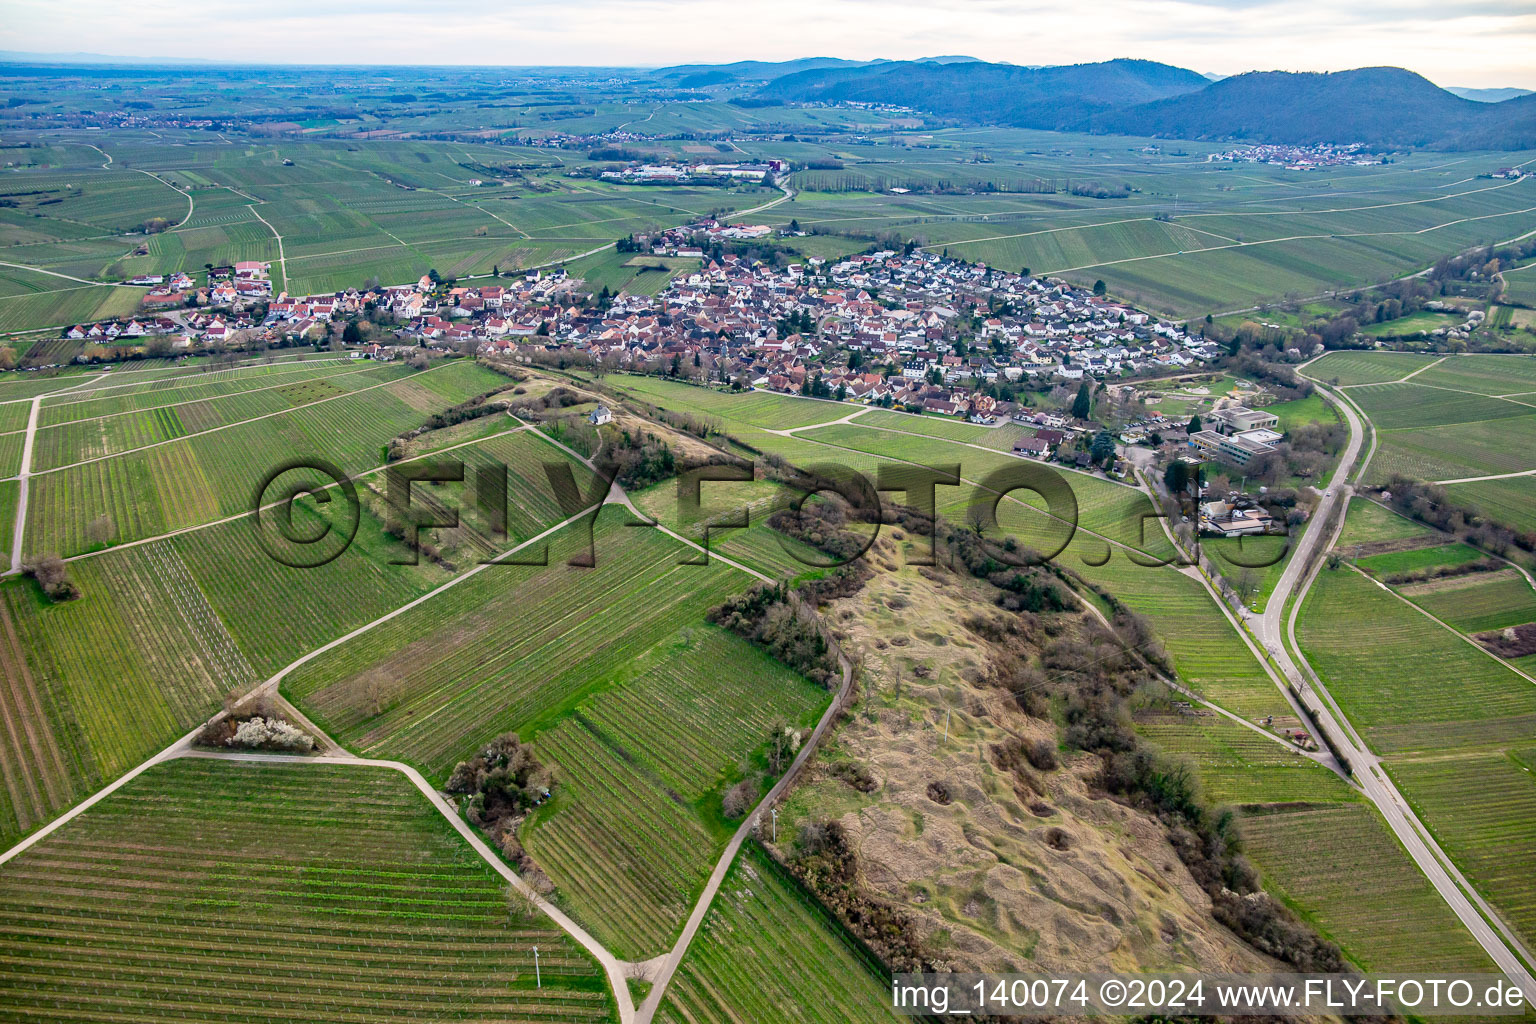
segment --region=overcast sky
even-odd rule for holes
[[[266,0],[262,2],[155,0],[0,0],[7,12],[0,47],[31,51],[191,57],[280,63],[654,65],[823,55],[862,59],[961,54],[1022,64],[1064,64],[1137,56],[1222,75],[1249,70],[1332,70],[1371,65],[1403,65],[1442,85],[1536,87],[1536,0],[1084,0],[1048,3],[1035,0],[460,0],[442,4],[421,0]]]

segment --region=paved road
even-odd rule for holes
[[[1294,640],[1294,625],[1303,600],[1323,561],[1312,562],[1313,554],[1330,549],[1343,527],[1343,515],[1331,529],[1307,530],[1285,569],[1263,614],[1246,620],[1354,768],[1355,777],[1416,864],[1498,967],[1523,989],[1528,1000],[1536,1001],[1536,980],[1510,947],[1520,948],[1519,942],[1499,921],[1453,867],[1379,765],[1379,759],[1349,725],[1304,657],[1294,661],[1282,639],[1288,635]],[[1364,425],[1351,404],[1329,388],[1318,388],[1343,413],[1350,432],[1349,441],[1312,520],[1322,526],[1335,509],[1353,493],[1347,479],[1364,441]],[[1283,611],[1293,591],[1298,599],[1289,618]],[[1489,912],[1486,919],[1477,907]]]

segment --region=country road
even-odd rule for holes
[[[1306,531],[1261,615],[1245,617],[1249,625],[1353,767],[1356,779],[1419,868],[1498,967],[1521,987],[1528,1001],[1536,1002],[1536,982],[1515,949],[1528,959],[1530,955],[1454,868],[1381,768],[1378,758],[1349,726],[1320,678],[1296,647],[1294,660],[1284,640],[1293,639],[1296,616],[1324,560],[1313,556],[1331,548],[1345,524],[1342,514],[1332,528]],[[1364,440],[1364,424],[1352,405],[1332,389],[1319,385],[1318,390],[1343,413],[1350,433],[1349,442],[1313,516],[1313,522],[1326,525],[1341,501],[1347,503],[1354,490],[1347,482]],[[1293,593],[1296,602],[1289,616],[1284,611]],[[1323,699],[1310,698],[1309,690]]]

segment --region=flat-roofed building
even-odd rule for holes
[[[1208,417],[1217,430],[1223,433],[1237,433],[1262,428],[1275,428],[1278,424],[1278,416],[1274,414],[1252,409],[1239,405],[1228,405],[1212,412]]]

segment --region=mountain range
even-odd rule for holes
[[[1034,67],[981,62],[889,61],[856,63],[823,59],[777,65],[784,71],[755,90],[759,98],[804,102],[864,102],[903,106],[957,120],[1037,129],[1191,139],[1295,144],[1362,143],[1381,149],[1536,149],[1536,94],[1517,95],[1495,102],[1462,98],[1405,69],[1377,67],[1330,73],[1254,72],[1214,80],[1190,70],[1150,61],[1121,59],[1092,64]],[[761,76],[775,66],[756,65],[752,74]]]

